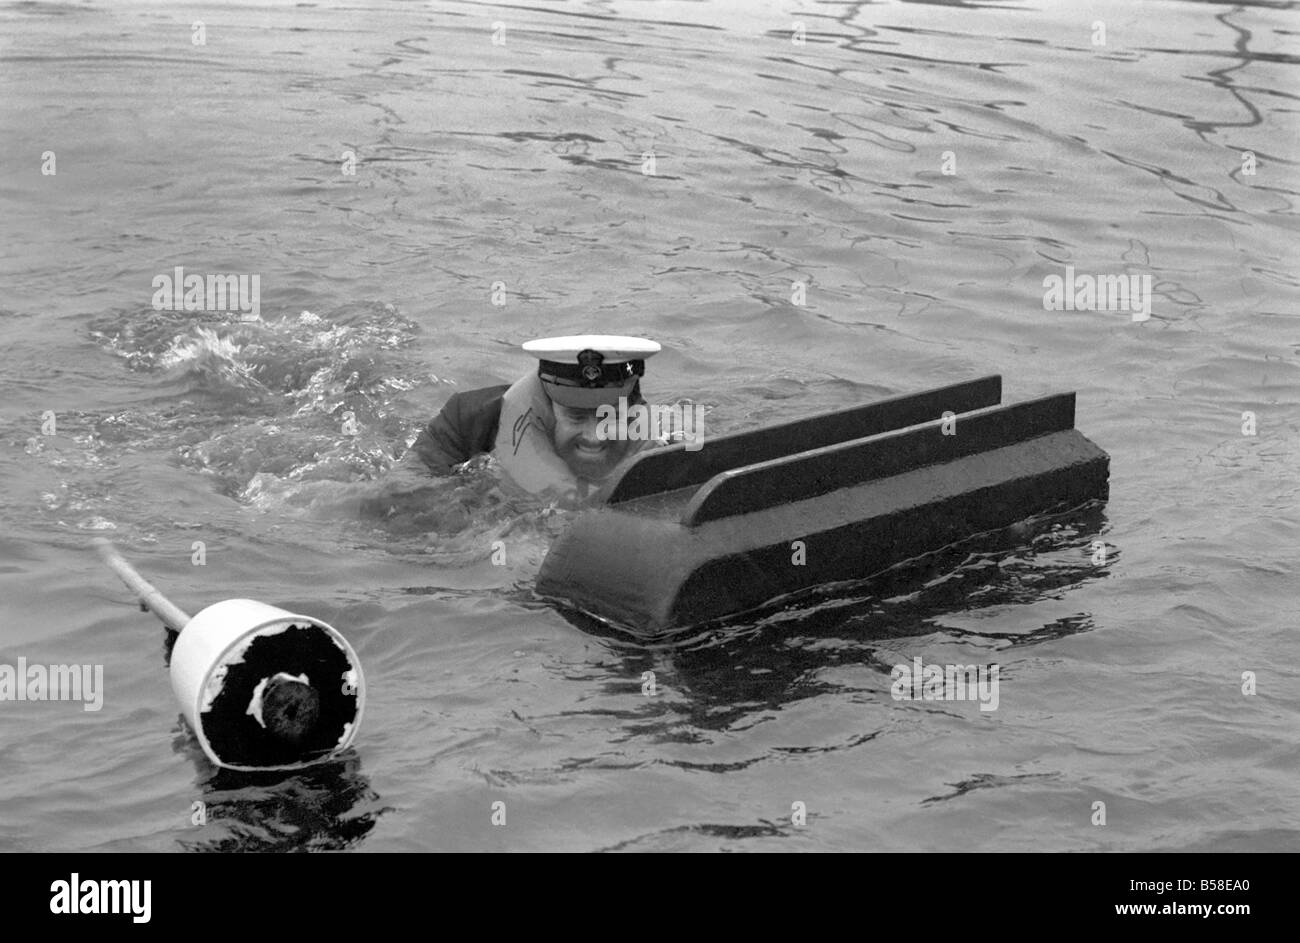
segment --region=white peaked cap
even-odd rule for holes
[[[603,405],[615,405],[620,397],[631,396],[644,369],[644,360],[660,351],[662,347],[657,342],[635,337],[593,334],[564,336],[534,340],[523,344],[523,349],[540,360],[538,373],[544,389],[554,403],[578,409],[593,409]]]
[[[591,334],[587,335],[572,335],[540,339],[527,342],[522,345],[524,350],[540,359],[566,363],[577,363],[578,354],[586,350],[593,350],[601,354],[606,363],[617,363],[634,360],[644,360],[661,351],[661,344],[647,339],[625,336]]]

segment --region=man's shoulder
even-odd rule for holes
[[[470,455],[475,452],[491,450],[502,410],[504,393],[509,389],[509,384],[458,392],[448,399],[434,425],[448,426],[455,430],[461,440],[462,449]]]
[[[484,388],[458,392],[452,395],[443,406],[443,412],[458,416],[470,416],[494,409],[499,411],[503,395],[509,388],[508,383]]]

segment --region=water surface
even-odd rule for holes
[[[1300,447],[1295,189],[1297,15],[1293,3],[602,3],[12,4],[0,5],[0,196],[5,234],[0,352],[0,662],[104,664],[105,705],[0,703],[0,849],[355,848],[365,850],[1285,850],[1300,838],[1295,643]],[[1079,428],[1113,456],[1110,503],[951,553],[873,589],[821,598],[667,646],[643,646],[534,599],[530,581],[563,517],[497,499],[479,478],[453,483],[420,521],[366,517],[356,501],[452,392],[514,379],[528,368],[516,345],[532,337],[583,331],[651,335],[666,347],[649,365],[647,394],[708,404],[709,433],[747,428],[995,372],[1012,400],[1077,389]],[[370,699],[355,750],[307,775],[257,778],[214,773],[184,734],[163,664],[163,634],[87,548],[102,533],[188,609],[242,595],[314,615],[344,630],[365,662]],[[261,275],[261,319],[247,324],[153,309],[151,279],[176,268]],[[1001,665],[1000,708],[893,701],[889,668],[914,659]],[[1150,275],[1156,298],[1145,323],[1120,312],[1044,311],[1043,278],[1069,266],[1089,273]],[[1258,695],[1242,695],[1242,672],[1256,672]],[[507,826],[490,825],[495,801],[507,803]],[[807,826],[791,824],[792,803],[806,803]]]

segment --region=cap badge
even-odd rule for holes
[[[584,381],[584,385],[591,386],[599,385],[603,377],[602,363],[604,358],[602,354],[594,350],[586,349],[578,354],[578,362],[581,368],[581,375]]]

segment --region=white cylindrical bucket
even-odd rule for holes
[[[364,680],[359,659],[342,635],[324,622],[249,599],[230,599],[209,606],[194,616],[180,633],[171,652],[170,671],[173,688],[187,720],[207,756],[220,767],[246,771],[296,769],[330,757],[350,744],[359,728],[364,706]],[[269,682],[283,678],[306,685],[299,690],[310,689],[316,708],[308,731],[295,743],[276,737],[262,719],[262,696]]]

